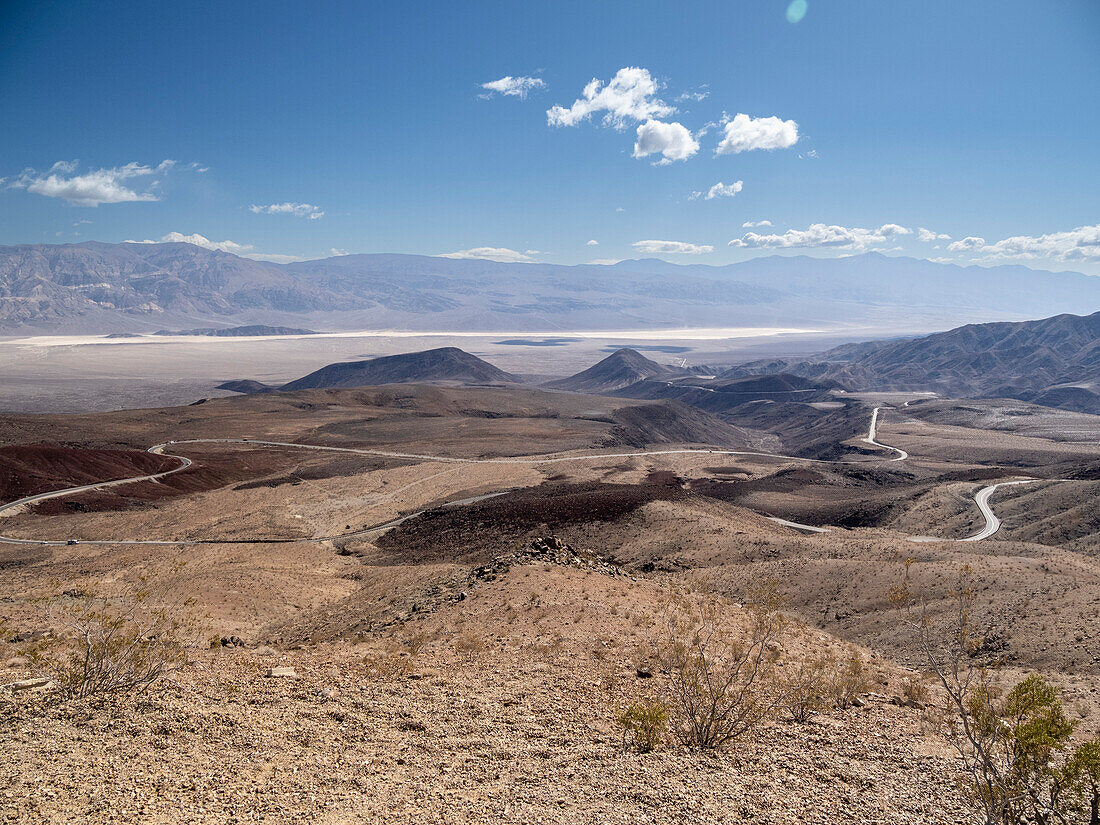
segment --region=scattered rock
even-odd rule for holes
[[[268,677],[281,677],[296,678],[297,674],[293,666],[278,666],[269,668],[268,673]]]
[[[42,677],[36,677],[15,682],[8,685],[12,692],[16,693],[34,690],[44,690],[53,684],[48,678]]]

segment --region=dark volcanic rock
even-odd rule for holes
[[[475,356],[453,347],[446,347],[426,351],[389,356],[362,361],[332,364],[285,385],[281,389],[285,391],[320,388],[369,386],[400,383],[419,383],[442,382],[479,385],[488,384],[510,384],[520,382],[517,377],[503,371]]]
[[[570,377],[549,382],[542,386],[552,389],[595,394],[609,393],[647,379],[662,377],[681,377],[688,374],[686,371],[664,366],[641,355],[633,349],[622,348],[593,366]]]

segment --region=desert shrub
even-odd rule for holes
[[[723,601],[700,594],[683,595],[671,602],[666,613],[662,637],[656,641],[656,653],[667,678],[669,702],[676,734],[685,745],[705,749],[720,749],[751,730],[781,702],[781,697],[775,689],[777,640],[785,624],[775,587],[770,586],[758,589],[746,606],[748,626],[741,631],[730,623]]]
[[[893,592],[894,602],[906,611],[924,655],[942,690],[943,704],[937,715],[944,733],[957,751],[966,775],[966,795],[975,821],[984,825],[1037,825],[1081,823],[1100,825],[1100,741],[1087,742],[1071,752],[1068,745],[1076,724],[1067,718],[1056,689],[1038,675],[1028,676],[1005,693],[998,688],[995,665],[977,664],[987,634],[977,634],[970,614],[976,598],[969,567],[964,567],[948,595],[954,607],[945,628],[932,620],[922,601],[912,594],[907,580]]]
[[[659,747],[667,730],[669,718],[669,710],[664,702],[657,700],[634,702],[616,712],[615,721],[622,732],[623,750],[632,749],[639,753],[650,753]]]
[[[827,685],[830,680],[835,663],[830,656],[821,656],[800,662],[797,666],[789,665],[780,680],[781,692],[781,706],[789,715],[793,722],[804,723],[827,706]]]
[[[185,624],[171,615],[164,605],[151,603],[148,591],[138,591],[119,598],[82,594],[80,598],[58,600],[47,605],[47,614],[56,631],[39,640],[26,650],[33,669],[52,680],[59,698],[93,700],[148,691],[161,683],[186,662]]]
[[[862,657],[857,653],[853,653],[848,658],[838,663],[834,662],[829,671],[825,686],[825,694],[828,701],[836,708],[843,709],[850,707],[858,696],[870,689],[871,684]]]
[[[918,707],[926,705],[929,700],[931,692],[927,683],[922,677],[907,677],[902,684],[902,697],[908,704]]]
[[[480,635],[473,631],[468,630],[461,633],[454,638],[452,644],[455,650],[461,654],[468,656],[477,654],[485,650],[485,643],[483,639]]]

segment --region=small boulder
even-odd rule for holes
[[[268,677],[296,678],[297,674],[293,666],[277,666],[269,668],[268,673]]]

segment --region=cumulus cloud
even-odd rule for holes
[[[515,96],[525,100],[529,92],[533,90],[546,88],[546,83],[538,78],[526,76],[513,77],[507,75],[497,80],[480,84],[482,89],[486,89],[488,93],[483,97],[491,97],[493,92],[508,96]]]
[[[760,118],[754,118],[739,112],[735,117],[724,125],[724,136],[716,150],[716,154],[731,154],[760,149],[771,150],[789,147],[797,143],[799,136],[797,123],[793,120],[782,120],[775,116]]]
[[[878,228],[850,228],[836,225],[812,224],[805,230],[792,229],[782,234],[763,235],[753,232],[746,233],[740,238],[729,241],[730,246],[745,248],[799,248],[822,247],[861,250],[887,242],[899,236],[912,234],[911,230],[896,224],[886,224]]]
[[[437,257],[457,259],[474,259],[489,260],[508,263],[531,262],[535,261],[532,255],[539,254],[534,249],[521,252],[507,248],[483,247],[478,247],[465,250],[441,254]]]
[[[743,181],[739,180],[729,184],[719,182],[714,184],[705,194],[700,191],[695,191],[689,196],[689,200],[696,200],[703,196],[705,200],[710,200],[722,197],[733,197],[741,191],[743,187]]]
[[[984,247],[986,243],[982,237],[969,236],[952,243],[948,247],[948,251],[956,252],[965,251],[970,251]]]
[[[187,243],[214,251],[222,251],[242,256],[254,249],[252,245],[240,244],[230,240],[218,242],[209,239],[197,233],[188,235],[177,232],[169,232],[159,240],[148,239],[139,241],[133,240],[128,240],[124,243],[154,244],[159,243]]]
[[[574,126],[586,120],[594,114],[603,113],[603,124],[618,129],[624,129],[629,121],[641,121],[668,116],[677,110],[658,98],[659,85],[645,68],[626,67],[619,70],[606,86],[598,79],[594,79],[583,88],[582,95],[568,108],[556,104],[547,111],[548,124],[555,126]]]
[[[742,228],[766,227],[770,227],[774,224],[769,220],[762,220],[758,221],[747,221],[742,224]]]
[[[604,266],[613,265],[621,262],[621,259],[607,258],[603,258],[599,259],[594,259],[587,262],[588,265],[599,265]]]
[[[637,127],[637,138],[634,148],[633,157],[640,158],[659,153],[663,156],[659,163],[663,165],[679,160],[686,160],[698,152],[699,144],[688,129],[678,122],[666,123],[653,120],[649,120]]]
[[[157,201],[160,197],[150,190],[159,182],[151,177],[166,172],[176,165],[175,160],[165,160],[154,167],[134,162],[118,167],[94,169],[77,175],[78,161],[58,161],[45,173],[28,168],[7,182],[7,187],[21,189],[35,194],[61,199],[73,205],[95,207],[102,204]],[[132,182],[145,178],[144,187]]]
[[[712,245],[698,245],[686,242],[657,240],[644,240],[631,244],[637,251],[647,254],[704,254],[713,252],[714,248]]]
[[[983,238],[969,237],[948,246],[949,251],[979,252],[982,259],[1049,259],[1063,262],[1086,261],[1100,261],[1100,224],[1077,227],[1071,230],[1040,235],[1019,235],[988,243]]]
[[[300,217],[305,217],[311,220],[316,220],[324,217],[325,213],[320,207],[306,203],[283,202],[278,204],[260,205],[252,204],[248,209],[255,214],[282,214]]]
[[[586,246],[598,246],[599,242],[596,239],[592,239],[586,242]]]
[[[919,227],[917,231],[918,239],[922,242],[933,242],[939,240],[951,240],[951,236],[946,234],[940,234],[922,227]]]

